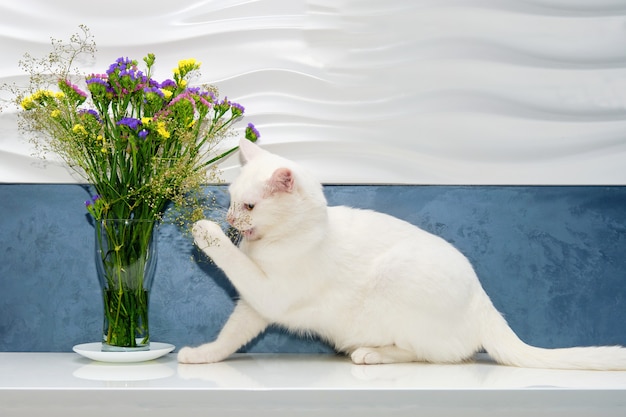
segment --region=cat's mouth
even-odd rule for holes
[[[256,232],[254,227],[244,230],[241,230],[240,232],[243,237],[249,240],[254,240],[258,239]]]

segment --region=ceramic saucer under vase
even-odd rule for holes
[[[97,361],[106,362],[120,363],[141,362],[156,359],[169,353],[175,349],[175,345],[157,342],[150,342],[150,349],[138,351],[122,351],[118,352],[102,351],[102,342],[94,342],[90,343],[81,344],[73,346],[73,351],[84,357]]]

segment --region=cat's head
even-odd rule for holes
[[[244,165],[239,176],[235,179],[229,188],[231,199],[227,220],[249,240],[257,240],[265,237],[280,238],[287,234],[304,232],[308,226],[315,227],[316,223],[325,218],[326,212],[326,203],[321,184],[304,169],[293,162],[265,150],[246,139],[242,139],[239,144]]]

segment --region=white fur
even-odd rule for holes
[[[240,145],[246,163],[239,177],[230,187],[231,203],[227,219],[245,235],[239,247],[232,244],[217,224],[204,220],[194,226],[195,242],[229,277],[241,296],[234,311],[215,341],[198,347],[181,349],[177,358],[184,363],[203,363],[223,360],[265,329],[272,322],[296,332],[319,334],[339,351],[349,354],[355,364],[370,364],[417,361],[455,363],[467,360],[483,347],[498,363],[518,366],[575,369],[626,369],[626,349],[620,347],[541,349],[526,345],[515,335],[483,290],[469,261],[449,243],[409,223],[381,213],[344,207],[327,207],[320,183],[296,164],[272,154],[243,139]]]

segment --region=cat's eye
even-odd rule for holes
[[[251,211],[255,206],[254,204],[250,203],[245,203],[243,206],[247,211]]]

